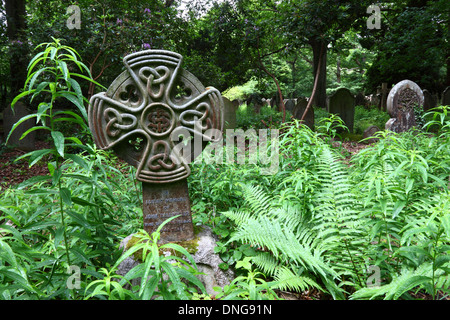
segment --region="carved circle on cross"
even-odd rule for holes
[[[205,88],[197,78],[181,67],[182,56],[173,52],[162,50],[147,50],[127,55],[123,60],[126,69],[112,83],[106,92],[98,93],[91,98],[88,115],[89,125],[97,146],[102,149],[113,149],[117,155],[129,163],[137,167],[136,178],[141,181],[149,183],[169,183],[186,178],[190,173],[189,165],[184,159],[179,159],[179,154],[172,152],[178,140],[175,136],[179,135],[180,129],[190,134],[192,138],[199,138],[204,143],[217,141],[217,135],[208,133],[210,129],[223,130],[223,101],[219,91],[211,87]]]

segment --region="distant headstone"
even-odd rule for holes
[[[26,136],[20,140],[21,137],[24,133],[35,125],[35,119],[33,118],[27,120],[23,122],[14,130],[9,139],[7,144],[15,147],[24,151],[30,151],[35,149],[36,131],[33,131]],[[3,117],[4,135],[5,141],[12,128],[21,118],[30,114],[27,109],[26,105],[19,101],[15,105],[12,110],[10,105],[5,109],[3,113]]]
[[[378,141],[380,139],[378,138],[373,137],[376,132],[380,131],[380,130],[377,126],[373,125],[372,125],[365,130],[363,134],[363,139],[369,138],[371,139],[366,140],[368,144],[369,143],[373,143]],[[372,138],[370,138],[371,136]]]
[[[297,98],[297,103],[293,111],[293,117],[296,119],[301,120],[302,117],[306,109],[308,103],[306,99],[304,98]],[[314,130],[314,110],[312,107],[308,112],[304,120],[304,124],[308,126],[311,130]]]
[[[364,106],[365,108],[366,104],[366,100],[364,95],[362,94],[364,93],[359,92],[355,97],[355,106]]]
[[[342,119],[348,128],[350,132],[353,132],[354,121],[355,105],[355,98],[348,89],[344,88],[339,88],[330,98],[328,112],[339,115]]]
[[[387,98],[389,91],[387,85],[387,83],[382,83],[382,85],[380,95],[380,110],[385,111],[386,111],[387,105]]]
[[[423,90],[424,99],[423,108],[424,112],[436,107],[437,105],[437,101],[436,96],[433,95],[426,89]]]
[[[295,100],[293,99],[286,99],[285,102],[285,107],[286,111],[288,111],[292,114],[294,109],[296,105]]]
[[[236,100],[232,101],[224,97],[223,96],[224,106],[224,133],[226,129],[235,129],[236,127],[236,112],[239,106],[238,107],[238,103]]]
[[[450,105],[450,86],[448,87],[443,91],[442,98],[442,103],[440,104],[445,105]]]
[[[246,103],[248,107],[252,106],[255,113],[259,114],[263,104],[261,97],[257,94],[252,94],[247,98]]]
[[[415,83],[409,80],[403,80],[395,85],[391,90],[388,96],[387,103],[387,111],[391,118],[386,124],[386,129],[396,132],[403,132],[408,130],[417,125],[416,124],[414,109],[415,105],[423,109],[424,96],[420,87]]]
[[[150,234],[158,228],[162,222],[173,216],[179,216],[165,225],[161,232],[161,242],[191,240],[194,236],[187,182],[190,171],[189,162],[199,155],[207,142],[219,141],[223,127],[223,100],[219,91],[211,87],[205,88],[195,76],[181,68],[182,56],[173,52],[161,50],[146,50],[128,55],[122,60],[126,68],[112,83],[106,92],[99,93],[91,97],[88,116],[89,123],[96,145],[102,149],[111,149],[128,163],[137,167],[136,179],[142,182],[143,196],[143,217],[144,229]]]
[[[280,105],[281,99],[280,101],[279,95],[277,92],[272,98],[270,101],[270,106],[276,110],[278,110]]]

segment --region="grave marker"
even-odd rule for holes
[[[223,128],[223,114],[224,104],[219,91],[211,87],[205,88],[195,76],[181,68],[182,56],[173,52],[161,50],[147,50],[128,55],[123,60],[126,69],[112,83],[106,92],[96,94],[91,98],[89,110],[89,125],[97,145],[102,149],[113,149],[117,155],[132,165],[137,166],[136,179],[142,182],[143,196],[144,229],[151,234],[164,220],[177,215],[181,215],[167,224],[161,231],[161,242],[190,240],[194,237],[188,192],[187,178],[190,174],[189,163],[200,154],[207,142],[215,142],[222,138],[220,133]],[[194,144],[189,143],[193,137]]]
[[[348,128],[350,132],[353,132],[354,121],[355,105],[355,98],[348,89],[344,88],[339,88],[330,98],[329,103],[329,107],[328,112],[339,115],[345,124]]]
[[[224,106],[224,131],[227,129],[235,129],[236,127],[236,112],[239,106],[236,100],[232,101],[224,97],[223,96]]]
[[[431,109],[436,107],[437,105],[437,101],[436,96],[432,95],[427,89],[424,89],[423,92],[424,99],[423,108],[424,112],[426,112]]]
[[[306,109],[308,102],[305,98],[297,98],[297,103],[293,111],[293,117],[296,119],[301,120],[302,117]],[[308,126],[311,130],[314,130],[314,110],[312,107],[308,112],[304,120],[304,124]]]
[[[414,109],[415,105],[422,109],[424,101],[424,96],[422,91],[417,84],[409,80],[403,80],[395,85],[391,90],[388,96],[387,103],[387,111],[391,117],[386,124],[386,129],[396,132],[403,132],[408,130],[417,125],[416,124]]]
[[[294,109],[296,105],[295,100],[293,99],[286,99],[284,103],[285,103],[285,107],[286,111],[288,111],[292,114]]]
[[[442,105],[450,105],[450,86],[448,87],[443,91],[442,98]]]

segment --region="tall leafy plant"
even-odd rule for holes
[[[62,186],[63,172],[63,163],[66,158],[84,165],[83,161],[77,154],[70,154],[66,152],[68,147],[85,148],[82,142],[76,137],[65,137],[63,133],[57,129],[58,123],[71,123],[78,126],[83,130],[87,130],[87,114],[84,105],[85,99],[82,94],[80,85],[75,78],[81,78],[89,81],[93,81],[87,66],[80,61],[80,56],[73,48],[63,45],[59,39],[52,38],[53,42],[39,44],[35,49],[43,49],[29,62],[27,77],[23,92],[14,98],[11,104],[12,108],[21,98],[30,97],[30,102],[36,99],[41,100],[37,108],[37,112],[21,118],[12,128],[7,139],[20,124],[29,119],[36,118],[37,125],[29,129],[22,135],[21,140],[30,133],[37,130],[42,130],[48,132],[53,140],[51,148],[30,152],[16,159],[29,158],[29,165],[32,166],[47,155],[52,159],[47,164],[51,176],[36,177],[35,181],[50,180],[57,189],[59,199],[58,203],[61,220],[61,225],[55,233],[63,235],[64,244],[67,263],[71,265],[68,240],[65,222],[65,207],[72,205],[72,198],[70,189]],[[78,113],[71,110],[55,110],[55,102],[63,98],[76,107]],[[82,75],[85,71],[89,76]],[[52,189],[48,191],[49,193],[53,193]],[[79,73],[71,70],[79,70]]]

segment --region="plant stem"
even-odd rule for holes
[[[62,198],[61,193],[61,178],[58,178],[58,184],[59,198],[60,208],[61,218],[61,222],[63,229],[63,234],[65,246],[65,250],[66,252],[68,265],[70,266],[71,264],[68,248],[68,243],[67,238],[65,221],[64,216],[64,207]],[[59,170],[59,156],[57,159],[57,170]]]

